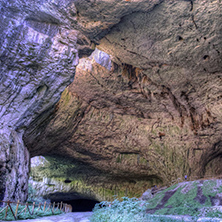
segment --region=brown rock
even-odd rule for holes
[[[132,1],[68,1],[45,1],[40,4],[34,1],[4,2],[0,3],[3,12],[1,16],[1,44],[0,59],[1,63],[0,114],[1,133],[2,141],[7,141],[11,134],[16,142],[2,142],[1,147],[1,172],[0,180],[4,181],[0,189],[1,197],[5,196],[14,199],[13,192],[6,192],[6,176],[12,181],[10,191],[18,181],[21,185],[16,192],[24,200],[26,195],[22,195],[22,186],[26,190],[28,174],[19,181],[19,165],[28,173],[27,157],[24,165],[20,164],[24,157],[17,157],[16,152],[26,153],[22,138],[31,155],[48,155],[63,156],[91,167],[105,174],[117,184],[126,180],[126,191],[133,193],[140,188],[144,190],[153,184],[162,183],[167,184],[172,180],[187,174],[191,176],[217,175],[222,174],[222,170],[220,162],[222,154],[221,135],[221,91],[222,85],[221,46],[221,3],[216,1],[162,1],[158,0],[148,1],[144,0]],[[65,87],[71,83],[78,60],[77,48],[82,57],[88,56],[96,46],[112,56],[113,65],[110,70],[87,59],[76,73],[75,81],[65,90],[59,103],[54,107]],[[10,148],[10,144],[16,144],[10,156],[13,160],[9,167],[5,157]]]

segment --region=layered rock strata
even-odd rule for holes
[[[78,63],[77,38],[77,31],[69,29],[63,25],[62,13],[59,13],[59,8],[54,7],[50,9],[47,2],[40,5],[34,2],[12,2],[0,1],[1,15],[0,68],[0,78],[1,82],[0,87],[0,135],[1,139],[0,154],[0,176],[0,199],[9,200],[7,199],[25,201],[27,197],[27,193],[29,168],[29,153],[26,147],[24,146],[22,137],[25,129],[32,121],[40,116],[46,111],[52,109],[54,105],[59,99],[60,95],[67,85],[71,83],[73,79],[75,71],[75,67]]]
[[[28,172],[28,149],[31,155],[47,155],[62,156],[78,162],[94,169],[101,181],[113,181],[115,185],[125,180],[133,192],[144,186],[150,186],[155,183],[167,183],[186,174],[190,176],[218,175],[222,173],[220,162],[222,154],[221,143],[221,124],[222,120],[221,103],[222,75],[221,56],[221,1],[152,0],[108,1],[44,1],[32,1],[7,2],[1,1],[1,84],[1,127],[2,131],[1,166],[1,197],[12,197],[12,193],[6,191],[6,181],[12,181],[13,190],[19,190],[18,195],[25,199],[27,183],[27,176],[20,180],[11,180],[15,167],[18,176],[19,163],[25,162],[24,171]],[[61,93],[73,78],[78,58],[77,48],[81,57],[89,55],[96,46],[112,56],[112,67],[106,54],[99,58],[99,54],[83,61],[79,68],[74,82],[65,90],[59,103],[53,108]],[[11,151],[6,156],[7,147],[11,147]],[[7,159],[15,160],[8,166]],[[102,179],[101,172],[108,176]],[[25,139],[25,147],[21,139]],[[26,184],[19,189],[21,183]],[[11,142],[8,138],[14,138]],[[17,154],[23,151],[23,155]]]
[[[93,194],[95,187],[111,190],[102,199],[108,199],[119,191],[120,195],[137,195],[147,187],[157,184],[163,184],[168,185],[187,174],[189,175],[189,179],[195,179],[196,177],[207,176],[213,177],[221,174],[221,168],[219,164],[212,165],[211,161],[205,163],[204,155],[215,152],[215,148],[209,144],[213,141],[217,141],[220,135],[214,132],[218,126],[209,112],[205,115],[199,128],[193,128],[192,116],[186,115],[178,115],[179,104],[168,87],[160,86],[150,80],[146,71],[125,64],[122,66],[112,63],[108,55],[96,49],[90,58],[80,60],[74,82],[65,90],[60,101],[57,105],[56,110],[44,124],[34,123],[40,127],[34,132],[25,131],[25,139],[27,146],[32,148],[34,156],[45,150],[45,155],[61,156],[71,159],[70,170],[78,162],[92,169],[93,173],[87,172],[87,177],[79,176]],[[220,159],[220,148],[217,144],[214,160]],[[79,168],[68,175],[74,182]],[[147,94],[151,87],[154,91],[152,95]],[[202,133],[205,133],[204,140],[200,139]],[[220,88],[220,81],[217,88]],[[216,100],[216,104],[221,101]],[[77,191],[75,187],[71,189]],[[64,165],[66,161],[62,161]],[[101,200],[101,196],[97,199]]]

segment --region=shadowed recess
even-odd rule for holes
[[[56,192],[58,193],[53,193],[49,194],[46,196],[43,197],[49,199],[50,199],[51,202],[61,202],[69,204],[72,206],[72,212],[81,212],[92,211],[96,203],[99,203],[99,201],[95,199],[88,199],[85,197],[75,192],[69,193]]]

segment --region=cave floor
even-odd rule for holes
[[[93,212],[75,212],[73,213],[68,213],[60,215],[44,217],[39,218],[35,219],[20,220],[14,221],[9,221],[12,222],[28,222],[26,221],[35,222],[90,222],[89,218],[92,216]],[[182,215],[178,216],[174,215],[166,215],[164,216],[166,220],[172,219],[172,221],[176,221],[181,222],[179,221],[194,222],[194,221],[201,222],[222,222],[222,218],[212,218],[202,217],[194,219],[193,217],[189,216]],[[152,215],[153,219],[148,221],[163,221],[163,219],[161,215]],[[4,222],[5,221],[1,221],[0,219],[0,222]]]
[[[10,221],[13,222],[28,222],[26,221],[35,222],[89,222],[89,218],[92,216],[92,212],[75,212],[73,213],[68,213],[60,215],[44,217],[39,218],[35,219],[20,220],[14,221]]]

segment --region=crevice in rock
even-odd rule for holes
[[[204,59],[205,61],[210,59],[210,56],[208,55],[204,55],[203,57],[203,61]]]
[[[191,6],[190,11],[194,11],[193,10],[194,5],[193,0],[190,0]]]
[[[202,156],[202,161],[201,161],[202,163],[200,168],[201,174],[202,175],[204,175],[206,171],[206,167],[208,163],[209,164],[212,160],[218,158],[216,157],[222,156],[222,142],[221,140],[219,141],[213,145],[211,149],[206,151]]]
[[[163,85],[162,84],[163,92],[167,92],[175,108],[178,112],[180,114],[181,122],[181,127],[183,127],[184,123],[184,117],[187,116],[187,111],[184,105],[182,105],[176,97],[177,96],[174,96],[169,87],[167,87]]]
[[[192,13],[191,18],[193,23],[196,29],[198,29],[198,27],[195,21],[194,16]]]
[[[207,200],[207,197],[203,195],[202,188],[203,187],[199,186],[197,188],[197,194],[195,198],[193,199],[199,202],[200,204],[204,205],[206,200]],[[203,184],[203,181],[199,181],[200,184]]]
[[[95,79],[99,86],[100,85],[102,88],[103,86],[99,81],[92,73],[93,72],[89,72],[90,75]]]
[[[44,21],[38,20],[31,18],[26,18],[24,24],[38,32],[40,32],[49,36],[52,38],[58,33],[59,29],[58,20],[56,23],[55,19],[53,22],[51,18],[49,21]],[[41,17],[40,19],[42,19]]]
[[[178,190],[174,190],[170,191],[167,191],[164,195],[164,196],[161,201],[155,208],[147,210],[146,212],[152,214],[156,212],[158,210],[164,207],[165,203],[166,204],[170,197],[174,195],[177,191]]]

